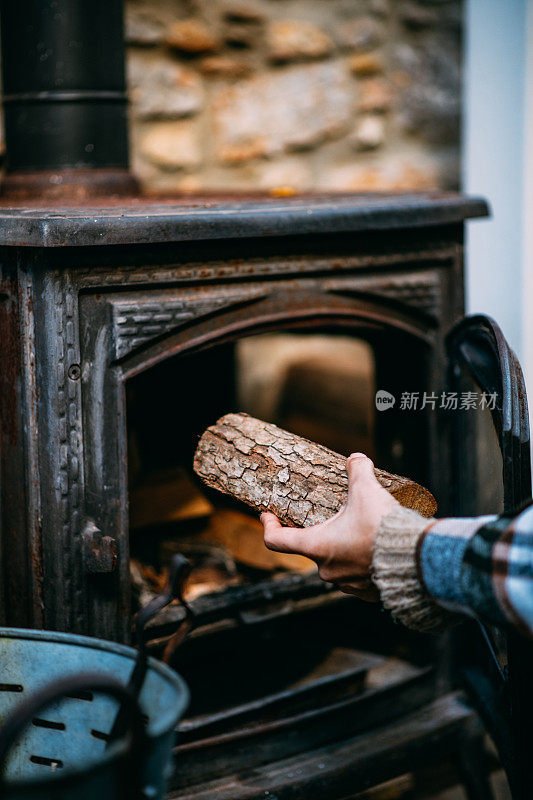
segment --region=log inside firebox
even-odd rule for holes
[[[275,514],[283,524],[304,527],[323,522],[335,514],[346,502],[348,486],[345,457],[322,446],[243,413],[232,413],[224,416],[206,430],[200,439],[194,460],[194,470],[207,485],[244,502],[259,512],[269,511]],[[437,506],[434,498],[429,491],[410,479],[375,469],[376,478],[402,505],[415,510],[428,517],[434,514]]]

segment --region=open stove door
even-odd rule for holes
[[[476,406],[451,411],[447,420],[452,438],[451,512],[459,517],[513,511],[531,499],[531,468],[529,427],[526,391],[521,367],[497,324],[489,317],[476,315],[465,318],[452,329],[446,340],[449,360],[449,388],[461,398],[474,398]],[[497,747],[508,776],[514,800],[532,800],[533,789],[533,643],[517,635],[472,622],[459,628],[455,636],[455,660],[460,680],[466,687]]]

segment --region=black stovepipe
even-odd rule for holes
[[[30,194],[40,185],[58,187],[77,178],[81,184],[130,184],[123,191],[131,191],[135,184],[128,172],[127,102],[124,65],[123,0],[2,0],[0,4],[3,98],[5,122],[7,186],[24,189]]]

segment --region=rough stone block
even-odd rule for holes
[[[300,20],[282,20],[272,22],[267,29],[266,38],[268,54],[272,61],[286,61],[304,58],[318,58],[323,57],[330,53],[333,47],[333,42],[327,33],[321,28],[313,23]]]
[[[350,140],[353,147],[358,150],[373,150],[378,148],[385,142],[385,124],[382,116],[370,115],[359,119]]]
[[[196,73],[174,61],[160,56],[146,58],[150,53],[132,53],[128,60],[129,86],[134,115],[139,119],[178,118],[197,113],[203,105],[203,93],[201,80]]]
[[[385,112],[391,107],[392,99],[391,87],[387,81],[381,78],[369,78],[360,82],[358,87],[359,91],[358,96],[358,109],[363,112]]]
[[[219,47],[219,42],[218,38],[213,31],[201,22],[194,19],[176,21],[168,31],[165,37],[165,41],[168,46],[179,51],[192,54],[210,52],[216,51]]]
[[[294,157],[272,162],[267,162],[261,166],[259,181],[260,187],[266,189],[276,192],[292,191],[294,192],[307,190],[311,188],[312,184],[312,179],[309,165],[301,158]]]
[[[135,44],[145,46],[153,46],[158,44],[162,41],[164,34],[163,24],[154,16],[153,10],[148,6],[140,6],[128,4],[125,7],[125,39],[127,43]]]
[[[360,52],[371,50],[380,45],[384,41],[385,35],[385,29],[382,23],[370,16],[357,18],[344,21],[336,26],[336,37],[339,45]]]
[[[164,169],[173,170],[181,168],[190,168],[200,165],[202,157],[199,132],[195,123],[188,120],[184,121],[155,122],[141,138],[140,148],[143,155],[154,164]]]
[[[198,64],[198,68],[204,75],[215,78],[226,78],[230,79],[247,77],[253,70],[253,65],[247,61],[223,55],[214,55],[203,58]]]
[[[352,72],[358,77],[362,77],[373,76],[384,71],[384,62],[383,57],[378,53],[372,52],[370,53],[357,53],[349,57],[349,66]]]
[[[359,164],[349,163],[331,168],[321,176],[319,185],[322,190],[336,191],[423,191],[436,189],[442,185],[439,160],[427,154],[422,150],[414,150],[410,152],[400,152],[382,156],[378,159],[374,155],[371,160]]]
[[[257,156],[271,156],[284,151],[311,147],[324,140],[338,135],[347,130],[353,114],[354,90],[345,66],[341,61],[292,67],[256,77],[218,91],[214,97],[213,110],[215,129],[215,152],[220,161],[236,162]]]

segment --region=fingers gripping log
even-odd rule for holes
[[[348,487],[345,457],[322,446],[243,413],[226,414],[204,432],[200,439],[194,460],[194,469],[201,479],[209,486],[243,501],[259,512],[269,511],[275,514],[283,524],[304,527],[323,522],[337,512],[346,502]],[[406,478],[375,469],[376,478],[402,505],[416,510],[428,517],[436,512],[436,501],[427,489]]]

